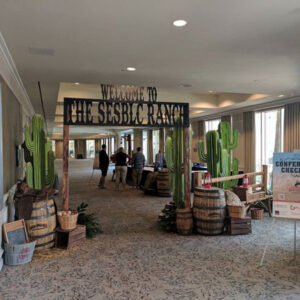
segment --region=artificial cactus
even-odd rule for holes
[[[31,163],[27,163],[26,166],[26,181],[29,187],[33,188],[34,187],[33,182],[33,170],[32,165]]]
[[[226,122],[221,122],[219,125],[218,131],[209,131],[206,135],[206,142],[207,154],[204,153],[204,142],[199,140],[198,145],[198,153],[200,161],[206,162],[208,171],[210,172],[213,178],[220,177],[230,176],[232,171],[233,175],[238,174],[238,161],[235,157],[231,161],[232,155],[232,150],[236,148],[238,143],[238,131],[233,129],[233,137],[231,141],[231,132],[230,123]],[[229,189],[233,186],[237,185],[237,180],[231,180],[217,185],[225,189]]]
[[[221,140],[221,144],[222,148],[227,150],[230,151],[235,149],[236,147],[237,149],[238,141],[238,133],[237,129],[235,129],[233,130],[232,139],[232,143],[231,140],[231,126],[229,122],[220,122],[218,128],[218,132],[220,136]]]
[[[44,128],[44,122],[43,117],[37,114],[33,116],[32,123],[32,133],[29,125],[25,125],[25,144],[27,149],[32,153],[33,159],[33,165],[30,161],[26,165],[26,180],[28,185],[33,188],[37,189],[41,189],[47,184],[53,185],[55,177],[54,170],[54,156],[52,151],[50,148],[50,142],[46,140]]]
[[[227,153],[223,156],[225,156],[226,161],[222,162],[222,164],[221,169],[226,163],[225,170],[222,171],[222,176],[226,176],[237,175],[238,173],[238,165],[239,163],[237,159],[235,158],[232,159],[232,150],[236,149],[238,144],[238,132],[235,128],[232,133],[232,139],[231,136],[231,126],[229,122],[220,122],[219,126],[218,127],[218,131],[220,136],[220,140],[221,148],[224,153]],[[223,187],[225,189],[229,189],[234,186],[238,185],[238,181],[237,179],[235,180],[225,181]]]
[[[200,160],[207,163],[207,167],[213,178],[214,177],[218,177],[220,173],[220,154],[219,137],[219,133],[216,131],[208,131],[206,135],[207,154],[204,153],[204,142],[200,141],[198,144],[198,153]]]
[[[169,170],[170,176],[170,184],[172,189],[173,195],[173,199],[177,208],[184,208],[184,148],[184,139],[183,128],[179,127],[174,128],[172,133],[172,137],[167,137],[166,142],[166,160],[167,166]],[[192,132],[190,128],[190,139],[189,141],[191,145],[191,139]],[[190,169],[191,171],[191,164]]]
[[[174,128],[173,132],[172,137],[168,137],[166,141],[166,160],[170,175],[171,180],[170,181],[173,194],[173,199],[175,203],[177,208],[184,208],[184,185],[183,162],[184,164],[183,155],[183,128]]]

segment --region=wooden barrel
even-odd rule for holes
[[[42,200],[33,202],[32,208],[32,212],[30,218],[26,222],[27,231],[30,239],[37,241],[36,246],[36,250],[46,249],[54,246],[55,239],[56,217],[55,205],[53,199],[46,200]]]
[[[158,172],[157,181],[157,186],[158,196],[165,197],[170,197],[171,195],[171,193],[169,183],[169,174],[168,169],[163,169]]]
[[[192,233],[193,229],[193,219],[192,210],[189,208],[186,208],[182,209],[176,209],[176,222],[177,232],[180,234],[184,235],[188,235]]]
[[[225,224],[226,210],[226,206],[225,195],[224,190],[214,187],[208,189],[206,188],[197,188],[196,186],[194,193],[193,211],[193,215],[195,220],[196,229],[198,233],[206,235],[217,235],[223,233]]]

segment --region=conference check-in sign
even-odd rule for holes
[[[295,219],[300,219],[300,152],[287,152],[285,153],[274,153],[273,160],[273,217],[279,217]]]
[[[189,127],[189,104],[185,103],[133,101],[98,100],[94,99],[68,98],[64,98],[64,125],[101,126],[119,126],[142,127]]]

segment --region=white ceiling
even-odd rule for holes
[[[48,121],[53,121],[60,82],[77,82],[89,84],[107,83],[146,86],[155,86],[162,90],[180,91],[179,84],[184,82],[193,86],[183,93],[208,95],[209,90],[223,95],[227,93],[252,94],[268,94],[276,97],[279,93],[288,96],[300,94],[300,0],[225,0],[198,1],[194,0],[113,0],[50,0],[16,0],[12,1],[0,0],[0,29],[6,41],[36,111],[42,111],[36,81],[41,81]],[[179,18],[187,20],[188,26],[181,28],[172,27],[172,21]],[[137,68],[136,72],[123,71],[126,66],[133,66]]]

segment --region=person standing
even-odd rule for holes
[[[164,167],[165,163],[165,159],[164,155],[160,149],[159,152],[156,154],[155,159],[155,167],[159,169],[162,169]]]
[[[122,147],[120,147],[118,152],[115,156],[115,163],[116,183],[116,190],[119,190],[120,179],[121,180],[123,188],[124,191],[126,188],[126,184],[127,164],[127,159],[129,159],[129,156],[124,152],[124,148]]]
[[[101,176],[98,186],[102,189],[105,189],[105,177],[107,176],[107,172],[109,164],[109,158],[106,152],[106,146],[104,143],[102,146],[102,149],[99,154],[99,161],[101,173],[102,173]]]
[[[136,188],[140,188],[140,184],[141,182],[143,169],[145,165],[145,157],[142,151],[141,147],[138,147],[136,153],[134,153],[132,161],[133,169],[133,183]]]

